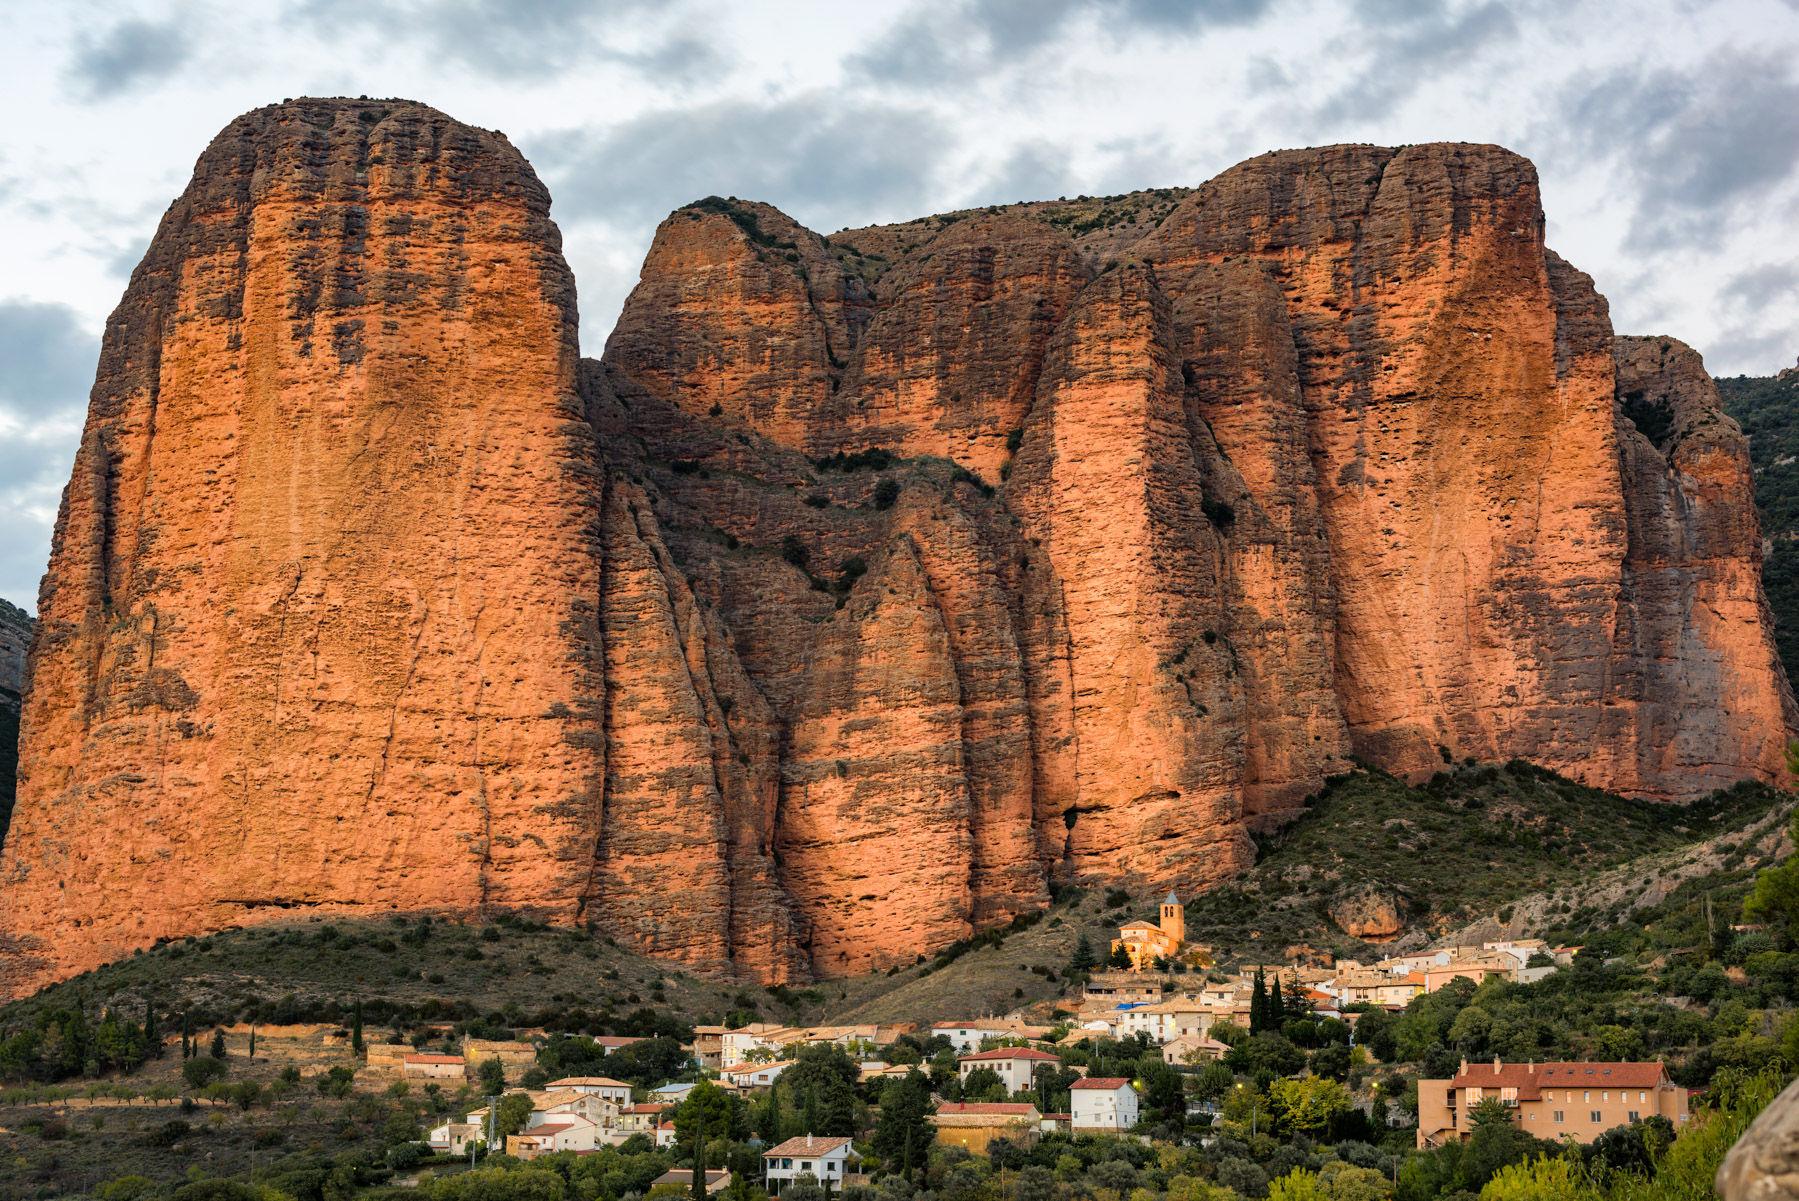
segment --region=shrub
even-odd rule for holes
[[[200,1089],[227,1074],[227,1067],[220,1059],[209,1057],[201,1057],[188,1060],[183,1064],[182,1073],[185,1082],[192,1088]]]

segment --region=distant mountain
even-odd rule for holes
[[[1724,410],[1737,421],[1748,438],[1765,551],[1763,586],[1776,618],[1775,641],[1790,680],[1799,668],[1799,365],[1773,376],[1720,378],[1716,380]]]
[[[31,617],[15,606],[0,598],[0,842],[4,839],[14,800],[16,777],[17,743],[26,653],[34,623]]]

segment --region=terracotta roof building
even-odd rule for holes
[[[1035,1106],[1027,1103],[943,1102],[930,1119],[937,1130],[937,1143],[962,1146],[974,1154],[985,1154],[990,1140],[1002,1137],[1025,1146],[1035,1145],[1040,1133],[1041,1115]]]
[[[1468,1137],[1471,1111],[1486,1100],[1495,1100],[1514,1114],[1514,1120],[1528,1133],[1540,1139],[1560,1140],[1572,1136],[1577,1142],[1588,1143],[1605,1131],[1659,1114],[1680,1128],[1687,1122],[1687,1093],[1672,1083],[1662,1062],[1597,1062],[1505,1063],[1495,1058],[1491,1063],[1469,1064],[1465,1059],[1456,1075],[1448,1080],[1420,1080],[1417,1146],[1422,1148]]]

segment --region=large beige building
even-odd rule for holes
[[[1133,970],[1142,971],[1156,959],[1173,957],[1185,946],[1184,910],[1176,895],[1170,892],[1160,907],[1159,923],[1140,921],[1129,922],[1120,927],[1119,937],[1111,942],[1111,951],[1115,953],[1121,946],[1130,958]]]
[[[1496,1059],[1490,1063],[1470,1064],[1465,1059],[1457,1075],[1447,1080],[1419,1080],[1418,1148],[1425,1148],[1469,1137],[1471,1111],[1485,1099],[1496,1099],[1510,1111],[1519,1126],[1536,1138],[1560,1140],[1570,1136],[1584,1144],[1612,1128],[1660,1114],[1682,1129],[1687,1120],[1687,1092],[1672,1083],[1662,1062],[1577,1062],[1508,1064]]]

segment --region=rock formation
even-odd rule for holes
[[[33,625],[32,618],[15,606],[0,598],[0,843],[4,839],[15,797],[18,729],[24,685],[26,658]]]
[[[1263,155],[1196,189],[983,210],[820,238],[766,205],[708,197],[665,220],[602,358],[577,360],[573,290],[542,186],[505,139],[405,102],[297,101],[239,118],[207,150],[109,324],[95,397],[43,590],[25,721],[19,815],[0,861],[0,924],[15,992],[164,938],[291,913],[515,909],[598,927],[697,970],[777,981],[879,970],[1042,904],[1058,879],[1203,889],[1251,862],[1250,829],[1277,824],[1353,756],[1414,775],[1452,758],[1526,758],[1607,787],[1678,801],[1746,776],[1777,780],[1795,706],[1772,650],[1744,446],[1690,351],[1669,339],[1615,340],[1592,282],[1545,249],[1534,170],[1495,146],[1347,147]]]

